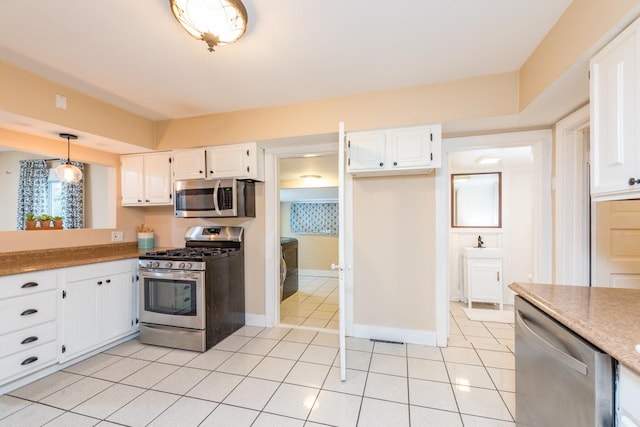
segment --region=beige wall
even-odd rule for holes
[[[286,237],[292,237],[298,239],[298,268],[304,270],[325,270],[330,271],[332,262],[338,264],[338,236],[322,235],[315,235],[295,234],[290,231],[290,202],[282,202],[280,205],[280,220],[281,236]]]
[[[0,62],[0,110],[69,128],[95,135],[149,148],[155,148],[154,122],[150,120],[116,107],[4,63]],[[62,110],[55,107],[55,97],[57,93],[67,97],[67,110]]]
[[[289,137],[330,133],[336,132],[338,121],[344,121],[350,131],[446,122],[459,119],[497,116],[517,113],[517,73],[513,72],[468,79],[344,97],[300,104],[266,108],[159,122],[157,128],[158,149],[161,150]]]
[[[519,72],[519,90],[520,94],[519,107],[520,111],[526,107],[575,63],[580,60],[586,60],[585,55],[593,55],[592,47],[606,38],[610,38],[631,22],[637,15],[640,10],[640,0],[616,0],[612,1],[592,0],[573,0],[564,13],[536,48],[521,68]]]
[[[431,175],[365,178],[353,179],[354,257],[353,263],[354,281],[353,299],[354,303],[354,323],[387,327],[436,331],[435,308],[435,178]]]

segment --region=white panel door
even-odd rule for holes
[[[640,289],[640,200],[622,200],[620,201],[602,202],[596,203],[596,235],[593,286],[621,288],[633,288]]]
[[[339,272],[339,343],[340,373],[342,381],[346,381],[346,291],[345,269],[351,268],[346,265],[345,255],[346,251],[345,218],[345,204],[346,200],[345,195],[345,161],[346,155],[344,123],[340,121],[339,126],[339,142],[338,147],[339,159],[338,170],[339,192],[338,198],[339,200],[339,262],[338,268]]]

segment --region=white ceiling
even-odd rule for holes
[[[571,0],[397,0],[385,2],[366,0],[244,0],[250,22],[246,34],[235,44],[219,47],[215,53],[208,52],[205,43],[192,38],[179,25],[171,13],[168,0],[120,0],[98,1],[59,0],[4,0],[0,17],[0,60],[14,65],[154,120],[176,118],[287,104],[517,70],[564,11]],[[520,116],[518,126],[534,125],[543,118],[528,119]],[[572,97],[589,96],[583,83],[572,92]],[[454,132],[472,129],[460,123],[451,123]],[[544,114],[549,114],[546,108],[538,108]]]

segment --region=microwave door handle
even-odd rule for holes
[[[214,208],[218,216],[222,215],[221,214],[219,207],[218,200],[218,192],[220,185],[221,181],[217,180],[214,188],[213,199],[214,204]]]

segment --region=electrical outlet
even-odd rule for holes
[[[112,242],[122,242],[123,240],[123,232],[121,231],[113,231],[111,237]]]

